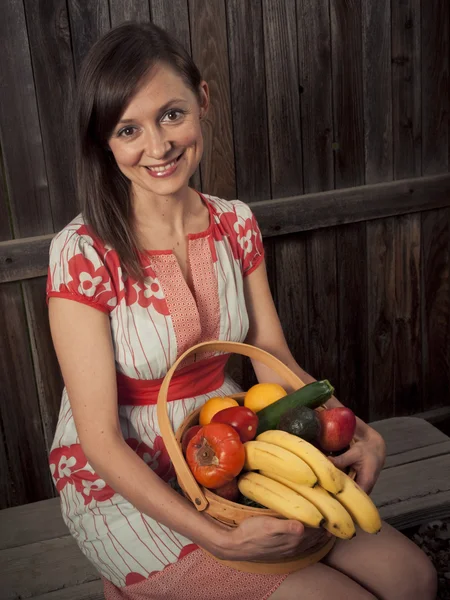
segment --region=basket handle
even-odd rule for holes
[[[167,373],[159,390],[157,404],[157,416],[163,440],[176,472],[184,490],[199,511],[207,509],[208,503],[202,491],[185,460],[181,449],[175,437],[169,418],[167,408],[167,394],[171,380],[176,370],[184,359],[193,354],[212,351],[239,354],[257,360],[270,368],[283,378],[294,389],[298,389],[304,386],[304,382],[283,363],[269,353],[254,346],[242,343],[223,341],[212,341],[198,344],[190,348],[180,356]]]

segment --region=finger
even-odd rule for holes
[[[282,533],[287,533],[296,535],[303,536],[305,532],[305,528],[303,524],[299,521],[293,520],[280,520],[280,525],[282,522],[283,526],[282,529]]]
[[[374,483],[374,478],[371,470],[366,467],[357,472],[356,479],[356,483],[368,494],[370,493],[373,487]]]
[[[328,457],[331,462],[339,469],[343,469],[356,463],[360,458],[360,451],[356,444],[347,451],[341,455],[336,457]]]

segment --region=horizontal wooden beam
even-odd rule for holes
[[[434,176],[410,179],[373,185],[369,185],[278,199],[254,202],[251,206],[259,223],[263,237],[271,237],[351,223],[407,214],[450,206],[450,173]],[[51,235],[0,242],[0,283],[21,280],[45,275],[47,271],[49,246],[53,235]]]
[[[286,198],[263,201],[251,204],[264,237],[269,237],[370,220],[407,214],[450,206],[450,173],[440,175],[402,180],[380,184],[368,185]]]
[[[23,238],[9,241],[0,242],[0,283],[22,280],[46,275],[48,266],[48,256],[50,243],[54,234],[27,238]]]

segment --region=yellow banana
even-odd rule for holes
[[[314,472],[317,477],[319,484],[326,490],[332,493],[338,493],[343,487],[343,472],[336,468],[328,458],[318,449],[308,442],[296,436],[284,431],[276,430],[268,430],[257,436],[256,441],[265,442],[275,445],[291,452],[308,464]],[[281,471],[275,471],[282,475]]]
[[[315,528],[319,528],[325,521],[324,517],[316,507],[302,496],[290,488],[274,480],[254,472],[248,472],[241,476],[238,481],[238,486],[241,493],[248,498],[273,510],[287,518],[301,521],[305,525]]]
[[[301,484],[296,484],[277,474],[271,472],[261,471],[260,474],[275,480],[291,488],[313,504],[322,514],[327,521],[323,524],[324,528],[337,537],[344,539],[351,539],[355,534],[355,527],[351,516],[341,503],[335,499],[332,495],[319,485],[312,488]]]
[[[288,479],[305,485],[314,486],[317,482],[317,478],[312,469],[302,460],[297,456],[291,452],[278,446],[259,441],[248,441],[244,445],[246,457],[244,469],[250,471],[265,469],[279,473]]]
[[[378,533],[382,525],[379,513],[375,505],[368,495],[358,486],[359,485],[344,473],[344,486],[342,491],[334,496],[346,509],[350,514],[357,525],[364,531],[368,533]]]

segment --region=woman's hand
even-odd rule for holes
[[[336,467],[343,470],[349,466],[356,471],[356,482],[368,495],[372,490],[384,465],[386,453],[385,443],[381,435],[368,425],[363,424],[356,436],[356,442],[348,451],[337,457],[330,457],[330,459]]]
[[[310,549],[331,536],[325,529],[319,529],[305,528],[300,522],[293,520],[287,520],[270,517],[255,517],[247,519],[234,529],[227,528],[219,553],[213,552],[219,558],[227,560],[250,561],[271,561],[294,557]]]

